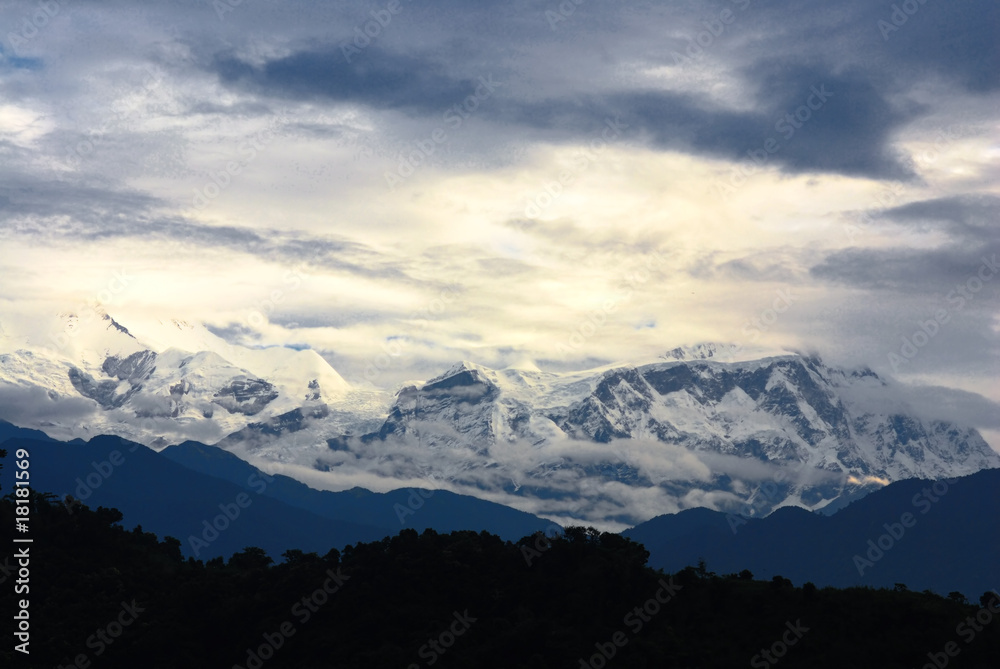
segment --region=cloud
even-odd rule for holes
[[[981,430],[1000,430],[1000,403],[978,394],[953,388],[915,384],[904,384],[892,382],[892,393],[884,393],[880,388],[857,386],[851,391],[858,394],[849,399],[871,410],[889,414],[896,413],[921,416],[929,420],[949,421],[959,426],[966,426]]]
[[[810,270],[812,275],[817,278],[874,290],[889,290],[902,293],[942,296],[976,276],[983,263],[984,256],[989,259],[1000,250],[1000,239],[998,243],[976,249],[950,245],[944,248],[930,249],[895,248],[891,249],[849,249],[832,253]]]
[[[871,289],[893,291],[905,294],[944,294],[971,281],[982,281],[981,270],[992,279],[995,258],[1000,251],[1000,230],[994,225],[1000,210],[1000,198],[990,194],[964,194],[954,196],[915,201],[878,212],[867,225],[938,234],[935,245],[892,246],[877,248],[850,247],[832,252],[809,270],[815,278]]]
[[[200,249],[216,247],[258,256],[262,259],[290,264],[309,263],[362,276],[406,281],[410,280],[397,261],[384,257],[362,243],[328,237],[317,237],[292,230],[264,229],[227,225],[208,225],[172,212],[167,202],[137,191],[113,188],[102,188],[55,181],[35,181],[20,178],[20,182],[0,187],[0,219],[8,222],[7,230],[0,230],[0,236],[33,238],[47,243],[94,242],[120,238],[153,241],[169,240]]]
[[[467,79],[457,79],[448,75],[444,67],[437,62],[417,54],[397,54],[372,46],[353,59],[348,59],[340,48],[332,46],[317,50],[306,50],[269,61],[258,67],[229,54],[218,54],[211,66],[224,83],[265,95],[297,99],[324,98],[335,102],[364,104],[383,109],[422,112],[437,112],[474,93],[480,82]]]
[[[84,422],[100,409],[94,401],[81,397],[62,397],[38,387],[20,387],[0,382],[0,419],[17,424],[47,425],[54,421],[58,423],[78,421]]]
[[[916,227],[943,231],[961,239],[963,243],[983,244],[1000,240],[1000,230],[995,223],[1000,217],[1000,197],[990,194],[967,194],[913,202],[886,210],[880,214],[880,218],[888,219],[908,227]]]
[[[164,4],[122,11],[121,3],[72,3],[15,54],[6,35],[0,61],[0,299],[40,315],[98,296],[122,266],[136,279],[108,308],[210,322],[220,336],[261,346],[296,345],[320,351],[349,381],[390,391],[403,382],[426,380],[463,358],[498,368],[528,358],[546,370],[571,370],[649,358],[680,344],[701,341],[815,349],[831,360],[887,367],[887,356],[943,307],[951,319],[899,374],[1000,399],[994,384],[1000,350],[996,280],[958,309],[946,297],[1000,249],[996,221],[997,4],[985,0],[927,3],[885,33],[894,6],[857,0],[823,3],[685,0],[647,5],[587,2],[553,26],[545,2],[408,3],[361,53],[344,54],[374,7],[298,1],[243,3],[220,19],[211,5]],[[543,463],[526,451],[511,456],[520,474],[544,478],[559,492],[597,483]],[[664,453],[660,470],[639,450],[648,477],[696,476],[746,463],[690,461]],[[403,449],[380,470],[340,470],[360,481],[381,481],[394,466],[416,478],[421,453]],[[456,128],[443,115],[482,85],[481,76],[500,83]],[[626,500],[610,486],[597,516],[612,518],[631,505],[649,508],[659,492]],[[235,160],[242,169],[205,207],[193,203]],[[38,4],[18,0],[0,11],[14,29]],[[391,190],[385,179],[412,155],[419,164]],[[769,320],[777,291],[790,291],[795,301],[776,320]],[[269,127],[272,136],[246,165],[244,147]],[[969,399],[973,419],[987,425],[990,406]],[[957,124],[967,130],[938,142],[937,131]],[[735,179],[742,184],[724,198],[714,186]],[[622,125],[620,135],[602,143],[610,122]],[[859,235],[843,232],[865,211]],[[667,504],[684,505],[683,495],[672,489]],[[570,513],[553,499],[551,513]],[[601,458],[581,446],[580,458]]]

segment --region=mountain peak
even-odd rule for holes
[[[734,344],[724,344],[707,342],[688,346],[680,346],[670,350],[660,357],[663,359],[670,360],[684,361],[703,360],[721,357],[739,348]]]
[[[788,349],[766,348],[758,346],[748,346],[741,344],[710,342],[704,342],[696,344],[680,346],[673,348],[658,358],[671,362],[680,362],[709,361],[729,363],[736,362],[743,362],[770,358],[792,356],[809,357],[803,354]]]
[[[109,314],[105,313],[103,317],[104,320],[110,321],[110,326],[116,329],[120,332],[134,339],[136,338],[131,334],[127,328],[123,326],[119,323],[112,317]]]
[[[468,374],[473,378],[484,380],[491,376],[495,376],[495,372],[485,367],[469,361],[463,360],[451,366],[448,370],[426,382],[425,386],[430,386],[450,378],[463,374]]]

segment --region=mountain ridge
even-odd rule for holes
[[[0,398],[29,392],[43,418],[25,423],[62,439],[114,434],[160,449],[190,440],[217,445],[253,462],[290,464],[324,474],[331,489],[359,487],[386,491],[433,479],[452,491],[494,501],[564,523],[582,522],[617,530],[663,513],[701,506],[719,510],[749,508],[752,515],[764,515],[784,506],[831,511],[887,482],[915,477],[949,478],[1000,465],[1000,457],[975,429],[919,411],[908,403],[906,387],[867,368],[847,369],[827,366],[817,354],[749,350],[716,343],[673,348],[656,360],[571,372],[545,372],[530,364],[497,370],[464,360],[426,381],[410,383],[394,392],[351,387],[316,351],[285,348],[250,349],[227,343],[205,327],[180,321],[125,322],[105,313],[88,319],[63,315],[65,347],[57,352],[36,346],[47,330],[5,336],[0,345]],[[72,407],[72,420],[53,420],[61,407]]]
[[[621,533],[643,544],[650,552],[650,565],[670,571],[701,560],[720,573],[748,569],[758,577],[770,578],[779,574],[797,583],[812,582],[819,587],[894,587],[899,582],[915,590],[930,589],[942,594],[957,590],[972,599],[1000,583],[1000,521],[992,511],[1000,504],[1000,469],[988,469],[960,478],[936,481],[915,479],[894,482],[828,516],[793,507],[783,508],[764,518],[750,518],[703,509],[656,517]]]

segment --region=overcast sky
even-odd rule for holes
[[[993,1],[682,2],[379,0],[373,3],[190,1],[152,2],[5,2],[0,13],[0,309],[7,313],[57,312],[96,300],[125,323],[131,313],[200,320],[235,343],[315,347],[352,384],[383,387],[430,376],[463,359],[494,367],[533,364],[556,371],[653,358],[674,346],[709,341],[817,351],[831,364],[866,364],[910,382],[950,386],[1000,400],[1000,225],[1000,5]],[[975,422],[984,429],[1000,427],[995,404],[977,402]]]

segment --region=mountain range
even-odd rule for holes
[[[956,590],[975,602],[982,593],[1000,588],[1000,519],[995,511],[1000,507],[1000,469],[992,469],[956,479],[934,481],[914,479],[895,482],[827,517],[795,507],[782,508],[765,518],[748,518],[699,508],[657,517],[622,533],[650,550],[650,565],[672,572],[703,560],[708,568],[721,574],[750,570],[757,578],[771,579],[778,574],[798,584],[812,582],[818,586],[846,587],[859,586],[895,588],[898,583],[914,590],[932,590],[942,595]]]
[[[508,541],[519,541],[529,565],[546,550],[546,541],[531,534],[560,535],[562,528],[546,520],[494,503],[441,490],[401,489],[383,495],[358,488],[342,492],[318,491],[284,475],[271,476],[219,447],[189,442],[157,452],[119,437],[99,437],[86,442],[58,443],[41,433],[0,422],[0,445],[10,452],[28,450],[33,481],[39,491],[54,493],[71,515],[79,503],[122,510],[124,526],[178,539],[181,554],[199,559],[227,558],[251,545],[262,548],[277,561],[289,549],[320,553],[397,535],[402,529],[488,532]],[[861,586],[963,593],[971,601],[1000,584],[1000,520],[994,511],[1000,504],[1000,468],[948,480],[910,479],[892,483],[830,515],[787,506],[762,519],[698,508],[658,516],[621,533],[649,550],[649,566],[673,573],[698,564],[719,574],[751,573],[758,579],[788,578],[795,583],[844,588]],[[12,489],[13,468],[0,469],[0,488]]]
[[[0,416],[64,440],[112,434],[161,450],[190,441],[218,446],[259,466],[328,489],[389,491],[402,488],[438,488],[502,504],[563,524],[586,523],[617,531],[663,514],[701,507],[755,517],[789,506],[829,513],[895,480],[953,478],[1000,466],[1000,457],[975,429],[916,409],[908,403],[904,386],[869,369],[843,369],[826,365],[819,356],[795,352],[755,352],[714,344],[674,348],[656,360],[570,372],[546,372],[530,365],[498,370],[462,361],[434,378],[389,389],[350,385],[317,351],[277,347],[251,348],[230,343],[203,325],[174,320],[119,321],[100,309],[63,314],[51,323],[4,324],[0,342]]]
[[[439,531],[485,530],[511,541],[538,531],[559,531],[549,521],[494,503],[439,490],[401,489],[383,495],[360,489],[339,492],[319,491],[282,475],[271,476],[221,449],[193,442],[173,446],[158,453],[138,443],[109,435],[66,443],[52,440],[40,433],[0,422],[0,444],[11,456],[19,449],[27,449],[33,485],[39,491],[56,495],[70,514],[78,503],[120,509],[125,527],[143,526],[143,530],[180,539],[182,554],[205,560],[215,557],[228,557],[248,546],[261,547],[277,560],[285,551],[296,549],[322,553],[354,543],[379,540],[407,527],[422,532],[429,527]],[[0,470],[0,488],[14,489],[13,467]]]

